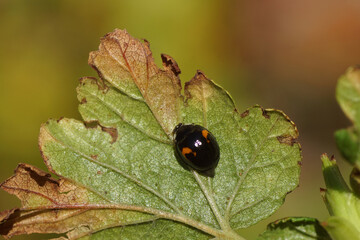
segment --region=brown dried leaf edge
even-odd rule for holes
[[[47,173],[28,164],[19,164],[13,176],[0,185],[2,189],[9,193],[17,196],[22,202],[22,208],[17,208],[5,211],[0,213],[0,233],[4,238],[9,238],[15,235],[38,233],[67,233],[68,239],[76,239],[88,235],[106,228],[140,223],[154,220],[158,218],[154,215],[125,210],[127,209],[132,210],[127,206],[103,204],[90,204],[89,200],[95,197],[85,188],[77,185],[66,179],[62,178],[57,180],[53,178]]]

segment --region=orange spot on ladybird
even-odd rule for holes
[[[182,152],[183,156],[187,157],[184,155],[189,154],[193,154],[195,158],[196,156],[196,152],[193,152],[190,148],[186,147],[185,146],[182,150]]]
[[[186,147],[185,146],[182,150],[182,153],[185,157],[185,153],[186,154],[192,153],[192,150],[190,148]]]
[[[209,133],[207,130],[202,130],[202,134],[204,138],[205,138],[208,143],[210,143],[210,140],[207,138]]]
[[[203,134],[204,138],[207,138],[208,134],[208,131],[206,130],[202,130],[202,136]]]

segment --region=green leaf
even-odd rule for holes
[[[334,239],[340,239],[341,233],[348,232],[352,237],[355,232],[360,237],[360,200],[349,188],[345,182],[342,176],[334,158],[329,159],[327,155],[323,154],[321,158],[322,164],[323,174],[326,186],[325,194],[324,199],[330,214],[335,217],[327,219],[328,225],[326,228],[331,230],[331,235],[336,234],[338,237]],[[353,239],[349,237],[343,239]],[[350,231],[347,229],[353,229]]]
[[[360,232],[355,227],[352,222],[349,221],[341,217],[329,217],[326,222],[323,223],[323,225],[328,232],[331,236],[333,240],[359,240],[360,238]]]
[[[341,155],[352,165],[356,165],[356,166],[360,167],[360,154],[359,139],[358,132],[356,129],[352,128],[347,128],[349,129],[342,129],[335,132],[335,138],[337,146],[340,151]]]
[[[347,117],[353,122],[354,126],[347,129],[338,130],[335,134],[336,143],[343,157],[351,164],[355,166],[360,170],[360,144],[359,140],[360,114],[360,68],[356,66],[350,68],[346,71],[345,75],[341,76],[338,82],[336,90],[336,97],[339,104]]]
[[[239,115],[229,94],[199,71],[192,80],[185,84],[184,95],[181,96],[180,71],[175,61],[167,55],[162,55],[164,69],[159,69],[155,65],[147,42],[143,43],[132,37],[126,31],[116,30],[102,38],[99,50],[90,54],[89,63],[99,74],[100,79],[90,78],[83,78],[77,90],[80,103],[79,110],[85,122],[69,119],[50,120],[41,127],[39,139],[40,148],[45,162],[49,170],[78,184],[102,199],[101,201],[90,201],[90,205],[95,203],[98,208],[133,211],[149,215],[157,219],[143,224],[117,227],[110,226],[105,230],[87,237],[97,239],[113,238],[136,239],[143,237],[150,239],[167,239],[171,238],[188,239],[214,238],[227,239],[243,239],[236,233],[236,229],[248,227],[271,215],[282,205],[286,195],[298,186],[301,156],[300,146],[297,142],[298,132],[293,122],[282,112],[271,109],[266,110],[258,106],[250,108]],[[220,147],[220,161],[213,178],[202,176],[196,172],[186,170],[177,162],[174,151],[172,131],[179,122],[199,124],[207,128],[215,135]]]
[[[360,226],[360,199],[356,197],[347,185],[342,176],[334,158],[330,159],[324,153],[321,157],[322,163],[322,169],[325,182],[326,186],[325,196],[325,200],[330,214],[335,216],[342,217],[349,220],[359,226]]]
[[[266,231],[257,238],[257,240],[266,240],[270,239],[277,240],[315,240],[313,239],[322,240],[332,240],[328,234],[325,229],[321,226],[318,220],[312,218],[298,217],[294,218],[285,218],[269,224]]]
[[[343,76],[342,75],[338,81],[336,92],[336,96],[337,100],[345,114],[349,119],[353,122],[357,129],[359,129],[360,123],[360,69],[357,65],[349,68]]]
[[[321,157],[323,164],[323,173],[327,189],[324,192],[324,199],[329,211],[332,216],[327,221],[324,225],[334,239],[360,239],[360,201],[359,197],[360,187],[359,173],[360,165],[360,144],[359,140],[360,120],[360,69],[357,65],[349,68],[346,73],[338,81],[336,92],[337,100],[345,114],[352,121],[354,126],[344,129],[338,130],[335,134],[336,143],[342,155],[350,164],[354,166],[353,170],[350,176],[350,183],[353,190],[352,192],[345,182],[337,166],[335,159],[329,159],[325,154]]]

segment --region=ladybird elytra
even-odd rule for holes
[[[180,161],[187,166],[199,172],[210,172],[210,174],[205,175],[213,175],[214,170],[218,164],[220,155],[220,151],[219,146],[214,135],[205,128],[199,125],[191,124],[178,124],[173,131],[174,139],[175,151]]]

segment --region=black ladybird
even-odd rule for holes
[[[220,152],[218,144],[214,136],[205,128],[199,125],[190,124],[190,125],[179,124],[175,128],[173,132],[175,136],[174,140],[175,148],[177,154],[181,161],[186,165],[199,172],[209,176],[213,176],[214,172],[219,160]]]

